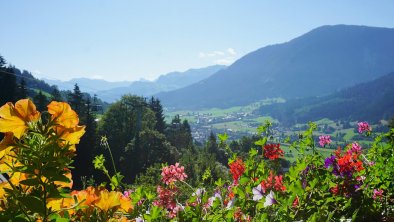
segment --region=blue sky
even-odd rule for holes
[[[210,0],[189,1],[185,0],[144,0],[138,1],[82,0],[55,1],[43,0],[32,1],[4,0],[0,2],[1,14],[0,53],[7,61],[20,68],[29,70],[39,77],[65,80],[76,77],[102,78],[110,81],[148,79],[153,79],[170,71],[180,71],[217,64],[230,64],[244,55],[264,46],[288,41],[321,25],[348,24],[387,27],[394,28],[394,2],[390,0],[384,1],[369,1],[363,0],[297,1],[293,0],[271,1],[258,0],[254,1]]]

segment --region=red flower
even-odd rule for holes
[[[299,204],[299,200],[298,195],[293,202],[292,206],[293,208],[297,208]]]
[[[235,185],[236,184],[238,183],[238,180],[245,170],[245,167],[243,161],[241,159],[237,158],[237,159],[229,164],[230,169],[230,173],[232,174]]]
[[[284,155],[284,153],[282,149],[280,148],[280,144],[268,144],[264,146],[264,156],[269,159],[274,160]]]
[[[264,194],[265,192],[266,194],[267,190],[273,189],[272,188],[277,191],[286,191],[286,187],[283,184],[283,180],[282,182],[283,177],[282,175],[278,176],[274,176],[274,175],[273,171],[270,171],[270,174],[267,179],[262,181],[261,183],[261,187]]]

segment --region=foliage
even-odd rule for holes
[[[220,135],[218,145],[229,154],[228,166],[231,177],[215,177],[214,165],[206,166],[198,172],[199,182],[191,185],[188,181],[197,175],[197,171],[190,171],[190,167],[200,168],[199,163],[190,161],[195,153],[201,163],[209,157],[215,157],[212,153],[186,150],[185,154],[191,154],[181,163],[155,165],[138,179],[142,184],[127,185],[122,181],[123,175],[117,171],[115,159],[111,158],[113,171],[107,169],[104,155],[97,156],[93,162],[95,168],[104,172],[113,191],[108,191],[104,185],[71,191],[72,184],[69,167],[75,154],[75,146],[85,131],[83,126],[78,126],[78,117],[68,104],[54,101],[48,106],[48,113],[40,114],[33,103],[28,99],[18,101],[15,105],[8,103],[0,108],[0,131],[6,134],[0,144],[1,158],[0,171],[9,175],[10,179],[0,184],[1,203],[0,220],[35,221],[182,221],[337,221],[345,219],[357,221],[389,221],[394,219],[394,155],[394,129],[382,134],[375,134],[366,122],[358,123],[360,135],[376,138],[374,144],[368,149],[355,142],[333,152],[331,156],[325,158],[316,150],[316,124],[310,123],[307,130],[299,135],[299,139],[291,142],[291,148],[299,152],[297,160],[288,170],[282,167],[283,149],[271,137],[271,124],[267,123],[257,129],[261,135],[255,142],[256,148],[251,148],[246,156],[237,156],[226,143],[227,135]],[[156,135],[142,140],[148,141],[160,139],[160,133],[154,130],[150,132],[146,128],[138,134]],[[321,146],[331,146],[328,136],[320,135]],[[112,158],[112,152],[105,137],[101,142]],[[159,149],[154,151],[163,154],[168,151]],[[159,162],[167,162],[164,157]],[[186,166],[191,163],[196,165]]]

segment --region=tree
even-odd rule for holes
[[[47,104],[48,106],[49,102],[46,96],[44,95],[43,94],[41,90],[40,90],[38,94],[33,98],[35,99],[33,99],[35,104],[36,104],[37,109],[42,112],[43,110],[44,112],[47,108]]]
[[[72,171],[73,179],[75,188],[81,189],[83,184],[81,179],[83,176],[88,177],[93,174],[93,165],[91,164],[95,154],[96,154],[97,144],[98,139],[96,131],[97,125],[95,119],[96,118],[92,110],[91,104],[89,98],[86,102],[86,106],[85,113],[81,114],[83,119],[85,120],[84,124],[86,127],[85,129],[86,131],[83,137],[81,138],[80,143],[77,148],[77,154],[75,158],[73,164],[75,168]]]
[[[85,102],[83,98],[83,95],[77,83],[76,85],[75,83],[73,91],[69,96],[69,102],[71,106],[79,115],[84,113],[85,109]]]
[[[53,89],[51,93],[51,101],[63,101],[63,99],[60,92],[56,86],[54,87],[53,88]]]
[[[6,68],[5,67],[6,63],[7,65],[6,61],[3,56],[0,55],[0,69]]]
[[[22,77],[20,81],[20,85],[19,83],[17,90],[16,100],[23,99],[27,98],[28,96],[27,88],[26,87],[26,83],[23,77]]]
[[[163,133],[164,133],[166,127],[165,120],[163,112],[163,109],[159,99],[155,99],[154,97],[151,97],[149,104],[150,109],[155,112],[156,122],[155,128],[158,132]]]
[[[116,168],[123,173],[127,171],[129,167],[134,167],[135,161],[133,156],[128,155],[125,148],[129,143],[133,143],[133,150],[142,150],[142,152],[146,152],[149,147],[144,147],[144,151],[140,145],[140,133],[147,130],[154,130],[156,120],[154,112],[148,107],[143,97],[127,95],[122,97],[120,101],[113,103],[109,108],[100,121],[99,130],[99,136],[106,136],[112,152],[115,162]],[[107,160],[110,160],[110,156],[108,155],[108,151],[99,151],[104,154]],[[130,175],[127,175],[126,179],[130,179]],[[114,170],[113,169],[109,169],[110,172]],[[163,155],[160,153],[156,155]]]
[[[6,68],[5,65],[5,61],[1,56],[0,61],[0,104],[2,105],[8,102],[15,102],[15,94],[17,86],[16,81],[16,77],[14,73],[13,72],[13,67],[9,66],[11,67]]]
[[[184,120],[182,123],[179,115],[176,115],[172,120],[170,125],[168,126],[166,130],[166,134],[167,138],[173,146],[174,146],[179,150],[185,149],[193,145],[193,139],[191,133],[190,125],[189,125],[187,120]]]

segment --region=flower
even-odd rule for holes
[[[179,163],[174,164],[176,165],[172,165],[164,167],[162,170],[161,177],[162,175],[162,181],[168,185],[173,183],[176,181],[184,181],[187,177],[186,173],[184,171],[184,167],[179,165]]]
[[[357,142],[353,142],[355,143],[352,143],[351,148],[350,147],[347,151],[347,153],[352,154],[352,153],[359,154],[361,153],[361,147]]]
[[[84,135],[85,131],[85,126],[76,126],[72,128],[66,128],[62,126],[55,126],[54,129],[55,133],[63,140],[70,145],[72,145],[70,148],[71,151],[75,151],[76,149],[74,145],[79,143],[80,142],[80,138]]]
[[[48,107],[48,111],[52,116],[52,120],[56,123],[66,128],[73,128],[77,126],[79,122],[79,119],[77,113],[73,110],[71,108],[69,104],[64,102],[61,102],[53,101],[46,107]]]
[[[274,198],[274,194],[272,190],[271,190],[269,194],[267,195],[265,200],[264,207],[270,206],[277,203],[276,199]]]
[[[258,201],[263,198],[263,196],[264,192],[263,192],[261,184],[258,185],[258,186],[252,189],[253,195],[253,199],[254,201]]]
[[[127,197],[123,195],[120,195],[120,209],[121,209],[126,213],[131,213],[131,212],[133,209],[132,203],[130,198]]]
[[[284,153],[282,149],[280,148],[280,144],[268,144],[264,146],[264,156],[269,159],[274,160],[284,155]]]
[[[283,192],[286,191],[286,187],[283,184],[283,180],[282,182],[283,177],[282,175],[278,176],[274,176],[274,175],[273,171],[270,171],[270,174],[266,180],[264,180],[260,183],[263,193],[265,193],[268,191],[266,190],[274,189],[274,190]]]
[[[100,192],[99,198],[94,204],[94,205],[105,212],[112,208],[117,207],[121,205],[120,200],[120,193],[118,192],[113,191],[109,192],[108,190],[103,190],[101,191]]]
[[[0,132],[6,133],[11,131],[15,137],[19,139],[25,133],[28,128],[28,124],[31,122],[36,122],[40,117],[40,113],[36,109],[36,107],[31,100],[27,99],[23,99],[16,102],[14,106],[11,102],[7,103],[0,108]]]
[[[297,208],[299,204],[299,199],[297,195],[292,204],[293,209],[294,208]]]
[[[237,158],[237,159],[229,164],[230,170],[231,175],[232,173],[234,183],[237,184],[238,182],[238,180],[245,170],[245,167],[243,162],[242,159]]]
[[[319,142],[320,146],[324,147],[326,145],[331,143],[332,142],[330,136],[328,135],[323,135],[319,136]]]
[[[382,198],[383,194],[384,191],[381,189],[378,190],[374,189],[373,192],[373,199],[380,198],[378,199]]]
[[[359,122],[358,125],[358,131],[360,134],[364,132],[370,132],[372,129],[370,126],[367,122]]]

